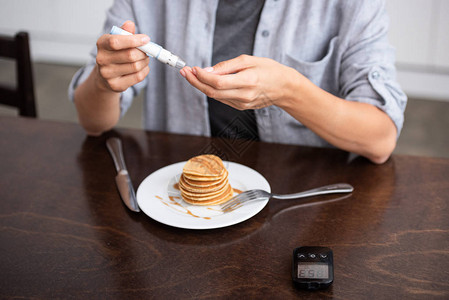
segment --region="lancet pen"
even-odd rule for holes
[[[169,51],[157,44],[152,42],[146,44],[137,48],[148,55],[155,58],[161,62],[167,64],[171,66],[180,69],[187,65],[183,60]],[[116,26],[113,26],[109,34],[118,35],[131,35],[133,34],[120,28]]]

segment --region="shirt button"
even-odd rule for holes
[[[262,30],[262,36],[264,37],[268,37],[270,33],[269,32],[268,30],[264,30],[263,32]]]
[[[374,71],[371,76],[372,78],[376,80],[379,79],[380,75],[378,71]]]

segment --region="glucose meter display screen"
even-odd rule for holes
[[[305,263],[307,262],[301,263],[301,261],[298,265],[297,277],[299,278],[318,279],[325,279],[329,278],[329,268],[328,264],[324,263],[309,263],[311,262]]]

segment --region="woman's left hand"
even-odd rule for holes
[[[277,62],[271,59],[245,55],[219,63],[213,67],[204,68],[194,67],[184,67],[180,72],[187,80],[190,84],[200,90],[209,97],[240,110],[253,109],[260,109],[274,104],[279,105],[281,101],[285,98],[285,91],[288,91],[288,74],[292,69]]]
[[[387,114],[373,105],[355,101],[347,101],[327,92],[314,84],[300,73],[271,59],[244,55],[235,58],[205,69],[185,67],[180,72],[188,81],[192,85],[208,96],[240,110],[263,108],[272,105],[278,106],[316,134],[333,145],[344,150],[362,155],[374,162],[379,164],[385,162],[394,150],[396,143],[397,131],[393,122]]]

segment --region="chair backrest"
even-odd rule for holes
[[[0,104],[18,108],[20,116],[37,117],[35,105],[34,85],[33,81],[32,66],[30,56],[29,40],[27,32],[18,32],[14,37],[8,36],[0,35],[0,57],[14,60],[16,61],[17,77],[17,83],[16,88],[3,85],[0,85]]]

